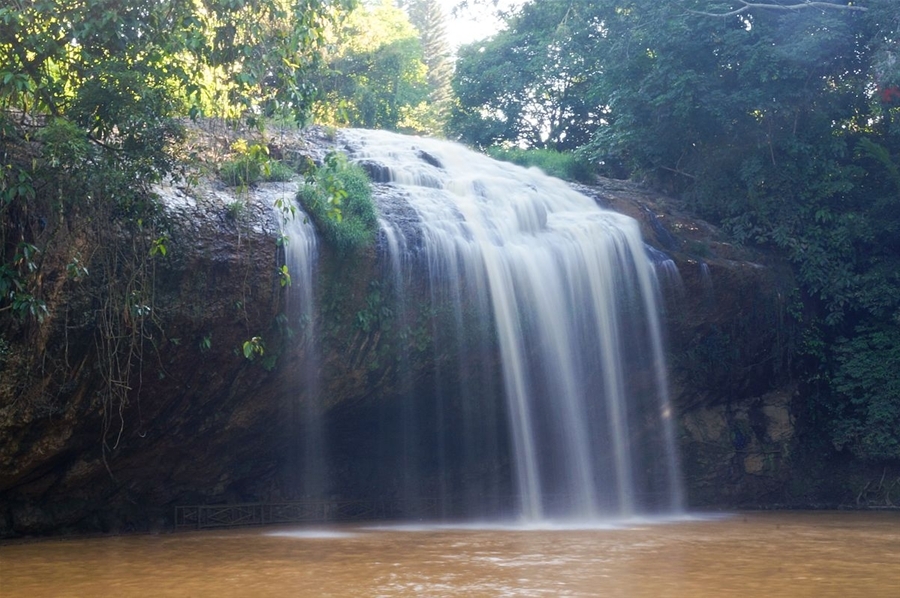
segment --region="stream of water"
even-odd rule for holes
[[[511,465],[487,466],[496,450],[472,443],[496,435],[497,408],[486,402],[464,401],[465,416],[447,438],[441,422],[419,433],[423,407],[414,396],[408,402],[399,432],[402,457],[396,467],[406,473],[404,500],[411,500],[424,484],[414,475],[418,446],[437,442],[438,469],[446,472],[446,454],[463,454],[459,488],[442,479],[438,495],[472,495],[473,471],[512,469],[519,514],[527,520],[564,519],[587,521],[610,516],[625,517],[638,513],[677,513],[683,504],[671,421],[660,323],[656,274],[636,220],[599,207],[595,201],[539,171],[497,161],[453,143],[380,131],[346,130],[340,134],[353,160],[366,166],[377,182],[389,188],[392,205],[380,204],[381,225],[399,299],[395,309],[404,325],[409,325],[404,281],[423,280],[434,310],[446,305],[455,314],[454,323],[432,333],[435,355],[445,346],[459,347],[458,354],[478,354],[470,330],[491,327],[500,364],[489,375],[501,380]],[[452,410],[453,400],[441,391],[473,377],[473,372],[436,372],[437,420]],[[488,495],[503,483],[482,475],[480,495]]]
[[[292,364],[291,384],[296,398],[292,403],[293,408],[288,415],[294,432],[288,444],[290,451],[285,460],[287,485],[286,492],[291,495],[314,499],[326,497],[328,456],[320,389],[320,354],[315,289],[318,264],[318,242],[314,228],[307,215],[298,209],[296,213],[283,219],[282,239],[290,281],[285,310],[295,341],[302,347],[299,362]]]
[[[0,545],[0,595],[7,598],[114,596],[205,597],[451,597],[455,596],[496,597],[716,598],[735,596],[762,598],[895,598],[900,595],[900,513],[774,512],[657,522],[641,521],[592,528],[402,527],[263,528],[154,535],[54,540]]]

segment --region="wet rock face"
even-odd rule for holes
[[[682,447],[685,457],[683,462],[692,504],[699,505],[721,505],[758,506],[783,501],[785,485],[790,482],[792,453],[795,447],[795,419],[792,414],[793,388],[785,388],[743,402],[697,405],[682,416]]]
[[[78,296],[51,296],[47,349],[42,359],[55,366],[44,374],[34,367],[21,375],[22,385],[0,395],[0,502],[0,533],[36,533],[71,530],[114,530],[154,520],[171,499],[223,474],[217,455],[263,448],[252,434],[220,434],[222,427],[237,429],[252,417],[273,416],[278,403],[263,397],[258,402],[234,403],[266,380],[233,353],[251,329],[267,329],[279,299],[269,276],[248,285],[248,276],[272,272],[277,260],[273,237],[277,229],[271,210],[248,204],[237,223],[221,200],[230,196],[214,186],[194,190],[164,189],[171,222],[168,257],[157,266],[154,318],[158,325],[146,328],[143,369],[131,376],[131,391],[125,403],[105,403],[102,397],[107,383],[98,372],[96,339],[100,332],[89,317],[76,327],[72,320],[92,313],[93,306],[81,304]]]
[[[669,374],[673,404],[678,416],[682,466],[689,503],[695,506],[722,507],[802,504],[805,499],[791,495],[791,475],[797,464],[796,402],[798,389],[792,378],[790,361],[798,337],[787,307],[795,285],[788,265],[774,257],[734,246],[712,226],[680,212],[672,199],[645,191],[631,182],[601,180],[597,186],[586,189],[600,204],[632,216],[641,223],[645,239],[670,259],[678,271],[664,268],[662,258],[655,258],[665,301]]]
[[[274,199],[293,200],[300,178],[294,183],[262,185],[243,195],[214,183],[160,189],[170,220],[170,250],[156,272],[155,326],[144,344],[143,364],[126,403],[111,409],[99,399],[105,383],[97,371],[96,333],[87,299],[63,287],[55,298],[39,364],[6,359],[0,368],[0,536],[53,532],[142,530],[171,525],[173,505],[295,498],[290,480],[292,438],[310,391],[298,381],[294,365],[304,360],[305,345],[294,340],[302,325],[288,309],[276,272],[285,259],[277,243],[280,227]],[[689,495],[695,504],[728,506],[778,496],[790,470],[793,436],[792,392],[784,365],[788,341],[782,324],[787,281],[781,269],[731,247],[709,226],[681,216],[663,199],[626,183],[603,181],[589,190],[600,203],[639,219],[646,239],[677,264],[680,277],[663,280],[674,405],[681,423],[681,445]],[[372,299],[385,293],[384,237],[377,248],[348,262],[322,249],[317,282],[323,320],[317,323],[323,350],[320,367],[326,414],[336,431],[336,453],[347,461],[338,465],[334,493],[366,492],[368,455],[357,449],[354,438],[377,425],[365,418],[385,417],[379,403],[400,400],[412,388],[433,388],[440,372],[470,360],[490,370],[491,355],[458,355],[452,346],[426,350],[394,320],[372,321]],[[391,185],[377,185],[382,209],[394,211],[392,219],[414,229],[416,216]],[[282,155],[305,155],[318,162],[333,142],[323,137],[315,145],[283,140]],[[243,356],[242,344],[255,336],[263,339],[266,352],[250,361]],[[426,309],[405,326],[412,331],[439,329]],[[400,375],[397,350],[407,356],[408,374]],[[500,389],[478,382],[486,398]],[[437,167],[430,155],[419,157]]]
[[[375,183],[389,183],[392,179],[392,175],[389,169],[380,163],[368,160],[363,160],[357,163],[364,169],[371,180]]]

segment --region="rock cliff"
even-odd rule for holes
[[[297,497],[296,452],[308,390],[297,371],[309,346],[294,340],[299,326],[287,306],[277,272],[285,257],[277,242],[281,224],[274,200],[294,201],[300,178],[292,182],[263,184],[240,192],[212,180],[159,187],[168,225],[168,251],[154,269],[153,326],[142,330],[140,366],[131,373],[125,400],[110,403],[104,392],[113,383],[98,362],[97,290],[62,283],[48,301],[49,317],[41,326],[39,347],[23,347],[16,339],[31,338],[19,323],[5,322],[1,329],[6,345],[0,364],[0,536],[71,531],[117,531],[170,526],[173,505],[287,499]],[[638,218],[657,259],[665,296],[670,375],[690,504],[723,507],[791,502],[789,479],[796,445],[794,387],[789,374],[792,336],[787,310],[793,285],[787,269],[776,261],[731,246],[713,227],[680,214],[673,201],[626,182],[603,180],[584,190],[602,205]],[[416,389],[433,388],[442,364],[452,360],[491,360],[491,355],[455,355],[453,346],[426,351],[417,336],[428,335],[439,315],[422,309],[402,329],[379,306],[384,276],[384,249],[377,246],[349,261],[322,248],[317,279],[320,320],[322,409],[331,426],[338,466],[333,488],[337,494],[360,494],[385,474],[372,471],[357,445],[370,446],[365,432],[391,416],[383,407]],[[331,141],[320,133],[311,139],[292,134],[271,145],[272,154],[319,159]],[[247,359],[243,344],[255,338],[264,342],[265,352]],[[418,399],[427,413],[432,398],[423,390]],[[480,389],[485,396],[499,392],[488,383]]]

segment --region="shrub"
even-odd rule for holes
[[[322,166],[307,176],[306,183],[299,192],[298,199],[313,220],[324,239],[341,253],[351,253],[370,246],[374,241],[377,224],[377,216],[371,193],[371,184],[365,171],[359,166],[348,162],[345,156],[330,152]]]
[[[565,180],[586,183],[593,182],[595,173],[590,163],[581,157],[571,152],[561,152],[550,149],[533,149],[507,148],[496,146],[487,149],[487,154],[493,158],[518,164],[527,167],[537,167],[547,174]]]
[[[220,167],[220,176],[227,185],[246,187],[262,181],[288,181],[295,175],[294,171],[287,165],[279,161],[270,159],[267,146],[259,144],[247,145],[246,141],[240,139],[231,147],[236,152],[236,157],[223,163]]]
[[[847,448],[858,458],[872,460],[900,460],[900,439],[897,432],[900,427],[900,333],[893,322],[886,325],[858,326],[852,338],[838,340],[836,350],[838,366],[833,377],[833,387],[839,395],[832,408],[831,439],[838,449]]]

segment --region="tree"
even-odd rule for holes
[[[427,77],[429,93],[427,107],[420,118],[427,123],[426,132],[430,134],[442,134],[448,118],[453,96],[451,85],[453,70],[450,48],[447,41],[445,15],[440,2],[436,0],[407,0],[400,5],[406,10],[412,24],[418,29],[423,55],[423,61],[427,69]]]
[[[197,104],[202,94],[221,99],[222,92],[250,112],[271,109],[274,105],[301,114],[309,108],[309,90],[303,74],[316,62],[324,38],[325,26],[353,4],[353,0],[166,0],[149,4],[128,0],[14,0],[11,6],[0,9],[0,56],[4,75],[0,96],[17,104],[28,102],[29,109],[60,116],[80,102],[82,115],[141,97],[135,86]],[[116,115],[98,113],[94,123],[112,122]]]
[[[404,12],[393,6],[390,0],[383,0],[377,4],[361,6],[350,15],[338,32],[325,67],[318,74],[317,86],[319,91],[316,107],[316,117],[319,122],[373,128],[420,130],[416,114],[416,108],[426,100],[428,93],[426,76],[427,68],[422,61],[422,52],[417,33]]]
[[[854,330],[852,338],[839,338],[835,348],[837,364],[834,380],[835,400],[830,402],[830,436],[835,445],[865,459],[900,460],[900,399],[900,377],[896,374],[900,366],[900,326],[861,326]]]
[[[485,42],[476,42],[460,50],[453,86],[458,102],[449,124],[450,132],[465,141],[482,146],[505,142],[536,148],[571,149],[584,144],[599,123],[601,109],[594,101],[591,84],[597,74],[595,63],[588,59],[587,49],[596,44],[600,35],[592,6],[570,0],[548,0],[527,4],[511,18],[506,29]]]

